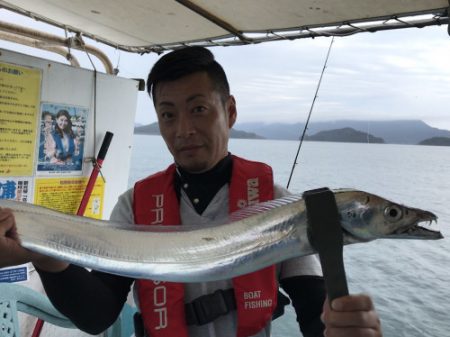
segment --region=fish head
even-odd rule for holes
[[[345,195],[336,194],[336,199],[338,204],[341,217],[341,223],[345,234],[355,241],[368,241],[381,238],[400,239],[439,239],[443,238],[442,234],[438,231],[429,229],[420,225],[423,223],[431,223],[437,221],[437,216],[431,212],[417,208],[409,207],[393,202],[379,196],[365,192],[353,190],[344,192]],[[342,200],[342,203],[337,200]]]

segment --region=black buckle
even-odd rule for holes
[[[185,307],[186,321],[187,325],[203,325],[212,321],[223,315],[227,314],[232,308],[228,304],[226,298],[228,290],[226,291],[219,289],[214,292],[214,293],[201,296],[197,298],[190,303],[186,303]]]

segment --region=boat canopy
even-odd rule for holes
[[[200,45],[204,46],[249,44],[277,40],[324,36],[343,36],[361,32],[374,32],[380,30],[448,24],[449,0],[339,0],[191,0],[75,0],[11,0],[0,2],[1,7],[17,12],[62,28],[79,36],[86,36],[119,49],[137,53],[158,52],[187,45]]]

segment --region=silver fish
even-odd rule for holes
[[[0,207],[11,208],[15,216],[17,229],[22,245],[31,250],[89,268],[139,279],[143,278],[179,282],[194,282],[226,279],[251,272],[287,259],[316,253],[308,241],[306,211],[302,197],[293,195],[247,208],[232,214],[224,223],[199,228],[186,226],[142,226],[118,223],[68,215],[30,204],[0,200]],[[406,239],[438,239],[443,237],[440,232],[420,227],[417,223],[437,221],[437,217],[433,213],[420,209],[403,206],[366,192],[355,190],[334,190],[334,194],[340,215],[345,244],[365,242],[381,238]]]

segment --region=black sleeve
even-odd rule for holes
[[[67,317],[82,331],[92,334],[99,334],[105,330],[114,323],[120,313],[127,298],[128,293],[134,280],[129,278],[119,276],[95,271],[90,272],[83,268],[71,264],[66,270],[58,273],[52,273],[43,271],[37,269],[48,297],[57,310]]]
[[[326,292],[323,278],[318,276],[296,276],[280,280],[280,284],[282,288],[289,296],[296,313],[300,329],[304,337],[323,337],[324,326],[320,318],[324,301],[326,297]]]

